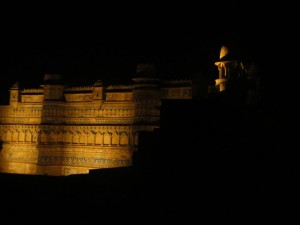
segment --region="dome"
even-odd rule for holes
[[[98,87],[102,86],[102,81],[101,80],[97,80],[93,85],[94,87]]]
[[[157,77],[156,66],[151,62],[147,62],[145,63],[139,63],[137,66],[137,68],[135,78],[143,78],[150,79],[155,78]]]
[[[152,75],[155,74],[156,70],[155,65],[152,63],[146,62],[148,63],[139,63],[137,66],[137,74],[147,74],[150,75],[148,74]]]
[[[236,46],[230,46],[230,48],[227,46],[223,45],[221,48],[219,57],[219,61],[240,61],[242,59],[242,55],[241,48],[239,48]]]
[[[62,77],[58,74],[45,74],[44,79],[44,81],[53,80],[60,80],[61,78]]]
[[[61,84],[61,76],[58,74],[45,74],[44,77],[44,84]]]
[[[221,48],[220,53],[220,59],[221,59],[228,55],[229,53],[229,51],[227,47],[223,45]]]
[[[18,81],[14,83],[10,89],[14,89],[15,90],[19,89],[19,85]]]

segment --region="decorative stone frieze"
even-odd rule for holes
[[[26,174],[40,174],[60,176],[75,174],[87,173],[92,169],[132,166],[132,154],[138,149],[138,140],[139,132],[144,131],[150,132],[159,127],[161,99],[161,91],[158,79],[144,78],[133,78],[133,84],[127,85],[115,85],[103,86],[102,81],[98,80],[92,86],[76,87],[66,87],[60,83],[60,76],[56,75],[46,74],[42,88],[20,90],[17,82],[10,90],[10,104],[0,106],[0,139],[1,143],[0,158],[0,172]],[[169,92],[174,94],[164,95],[164,99],[180,99],[191,98],[190,92],[186,91],[186,81],[184,81],[184,87],[180,87],[181,82],[176,82],[176,91],[170,88]],[[168,87],[164,84],[164,92],[168,91]]]

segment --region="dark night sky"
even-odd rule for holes
[[[140,32],[130,32],[127,35],[127,29],[120,28],[112,31],[108,29],[102,31],[78,30],[60,33],[59,31],[34,33],[17,40],[12,41],[8,46],[3,46],[8,57],[5,67],[8,73],[11,73],[15,77],[22,78],[25,74],[35,76],[40,76],[45,72],[56,72],[66,74],[69,76],[76,75],[91,75],[107,73],[118,74],[123,73],[122,76],[131,75],[132,69],[138,62],[150,60],[161,66],[166,67],[171,70],[175,68],[186,70],[188,74],[193,69],[202,69],[213,64],[218,58],[221,45],[228,42],[247,48],[252,51],[254,43],[249,43],[248,31],[236,31],[224,33],[217,31],[204,30],[204,32],[198,31],[170,30],[172,31],[145,29]]]
[[[296,39],[293,33],[297,20],[291,19],[295,14],[284,7],[282,1],[278,7],[274,1],[266,7],[254,2],[235,3],[211,1],[209,4],[197,1],[192,5],[171,2],[157,4],[148,2],[129,4],[127,1],[121,5],[114,2],[110,7],[98,1],[96,5],[85,5],[81,2],[78,6],[73,2],[68,5],[40,5],[36,4],[29,10],[19,3],[18,7],[4,8],[6,15],[2,14],[0,51],[1,57],[0,102],[5,101],[8,96],[8,89],[17,80],[24,86],[37,86],[42,83],[44,73],[60,73],[66,80],[80,85],[100,79],[116,82],[129,79],[134,75],[137,63],[145,61],[153,61],[158,67],[161,78],[176,77],[190,77],[194,74],[203,74],[207,77],[215,77],[218,73],[213,63],[218,59],[221,46],[225,44],[242,51],[257,62],[264,85],[263,91],[270,107],[261,114],[263,125],[256,126],[259,122],[253,124],[249,121],[248,126],[251,130],[239,123],[231,129],[232,133],[225,133],[229,139],[223,142],[213,141],[213,133],[218,137],[224,136],[222,128],[218,134],[208,130],[203,125],[207,120],[198,119],[198,123],[181,121],[184,129],[193,129],[198,126],[197,131],[192,134],[193,140],[203,140],[209,146],[196,154],[209,155],[215,164],[210,165],[204,156],[200,164],[194,150],[186,154],[172,154],[175,166],[152,174],[146,179],[139,177],[132,186],[132,179],[125,182],[119,177],[110,185],[98,181],[72,182],[64,187],[59,179],[50,189],[47,182],[34,181],[32,186],[26,181],[14,181],[13,190],[10,185],[11,180],[2,182],[7,191],[18,191],[16,197],[6,193],[4,203],[10,202],[3,207],[13,214],[9,219],[16,218],[14,214],[29,210],[25,217],[17,217],[23,219],[36,210],[46,219],[61,220],[54,215],[62,215],[65,220],[75,219],[103,221],[101,217],[106,211],[112,216],[108,219],[119,218],[134,218],[141,213],[146,220],[156,218],[161,214],[170,222],[170,217],[174,223],[178,216],[183,218],[185,223],[192,217],[202,218],[202,214],[208,212],[210,220],[220,214],[239,215],[246,215],[242,218],[252,218],[258,215],[257,209],[270,218],[276,218],[277,213],[288,212],[293,204],[290,199],[294,199],[295,168],[296,163],[295,148],[291,146],[297,139],[292,114],[297,115],[290,105],[296,105],[291,99],[295,90],[291,86],[296,84],[294,77],[299,71],[293,63],[296,58],[289,53],[297,54],[293,44]],[[239,144],[243,145],[245,140],[241,139],[235,146],[235,152],[226,149],[226,145],[234,135],[243,136],[243,131],[255,140],[246,144],[246,151],[241,151]],[[172,151],[181,146],[186,147],[184,142],[174,136],[162,143]],[[169,120],[167,131],[178,135],[176,124]],[[203,113],[203,108],[194,107],[200,111],[179,111],[199,117],[197,113]],[[156,149],[159,156],[163,151],[155,148],[157,141],[149,141],[150,150]],[[221,153],[215,161],[216,153],[211,151],[211,145]],[[172,145],[175,149],[169,148],[169,140],[180,140]],[[198,149],[192,140],[189,144],[190,150]],[[197,206],[192,205],[191,213],[183,213],[194,202]],[[75,216],[65,213],[69,207]],[[257,142],[261,149],[251,149]],[[184,173],[188,171],[183,165],[187,165],[194,170]],[[115,192],[119,194],[111,200],[111,194]],[[36,200],[32,190],[38,190]],[[33,202],[34,208],[28,207],[28,202]],[[77,213],[78,208],[87,210]],[[200,174],[198,164],[203,167]],[[190,140],[187,132],[185,140]],[[89,211],[94,206],[97,211]],[[193,117],[186,116],[191,122]],[[178,167],[179,160],[184,162]],[[219,115],[217,109],[213,115]],[[220,150],[217,144],[225,148]],[[189,159],[196,163],[189,164]],[[24,191],[30,195],[23,195]],[[191,181],[187,178],[192,175]]]
[[[97,79],[112,81],[128,80],[134,75],[137,63],[150,60],[156,64],[162,78],[175,77],[190,77],[194,74],[203,74],[207,77],[215,77],[217,72],[214,63],[218,58],[220,49],[223,44],[232,46],[255,60],[263,70],[264,76],[271,76],[266,74],[267,63],[271,62],[270,57],[283,50],[283,46],[289,41],[289,35],[280,28],[287,30],[289,26],[293,26],[293,21],[287,25],[284,20],[279,23],[274,12],[270,9],[267,15],[265,9],[256,4],[248,5],[244,3],[227,3],[220,4],[209,4],[205,6],[169,3],[157,5],[153,4],[131,4],[93,6],[89,5],[80,6],[74,5],[57,7],[53,5],[29,11],[19,10],[14,10],[3,20],[1,50],[2,59],[1,63],[2,73],[0,80],[2,97],[6,91],[17,79],[23,86],[38,86],[42,81],[45,73],[60,73],[67,81],[92,82]]]

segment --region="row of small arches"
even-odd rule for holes
[[[128,133],[123,131],[119,132],[118,131],[110,132],[99,132],[87,131],[89,132],[81,131],[77,131],[73,132],[69,131],[57,131],[59,132],[52,131],[48,132],[46,131],[36,132],[32,132],[28,130],[26,131],[12,131],[8,130],[3,136],[3,141],[8,142],[25,142],[34,143],[38,142],[43,143],[63,143],[99,145],[138,145],[138,136],[137,132],[133,133]]]
[[[52,108],[48,108],[50,109],[29,110],[12,110],[10,113],[11,116],[31,116],[35,117],[46,116],[63,116],[61,117],[68,116],[87,117],[108,116],[133,116],[134,114],[134,109],[66,109]]]

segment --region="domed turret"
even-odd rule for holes
[[[137,68],[136,73],[132,79],[134,82],[139,83],[157,83],[158,79],[157,76],[156,65],[150,62],[146,62],[144,63],[139,63],[137,66]]]
[[[155,65],[151,63],[141,63],[137,65],[137,71],[135,77],[131,79],[134,83],[133,96],[133,100],[135,104],[135,114],[136,118],[135,119],[137,123],[144,122],[155,122],[159,121],[159,111],[158,107],[161,105],[160,98],[159,79],[157,78]],[[145,121],[145,117],[151,118],[149,121]]]
[[[18,81],[16,82],[11,86],[10,90],[18,90],[19,88],[19,82]]]
[[[149,63],[139,63],[137,66],[136,76],[142,78],[151,78],[156,77],[156,67],[153,63],[147,62]]]
[[[214,63],[218,68],[219,74],[219,78],[215,80],[215,87],[219,93],[220,92],[226,91],[227,94],[224,96],[230,96],[231,101],[238,103],[254,104],[259,101],[259,97],[260,81],[257,71],[257,66],[253,61],[248,58],[244,58],[242,52],[234,51],[230,49],[223,45],[220,50],[219,60]]]
[[[241,63],[241,61],[238,56],[235,52],[231,51],[227,47],[223,45],[221,48],[220,53],[220,60],[214,63],[218,67],[219,73],[219,79],[216,79],[216,85],[219,91],[223,91],[228,88],[228,81],[236,79],[242,75],[243,71],[243,67]]]
[[[221,48],[220,53],[220,60],[229,54],[229,51],[227,47],[223,45]]]
[[[44,84],[61,84],[61,76],[58,74],[45,74],[44,77]]]

